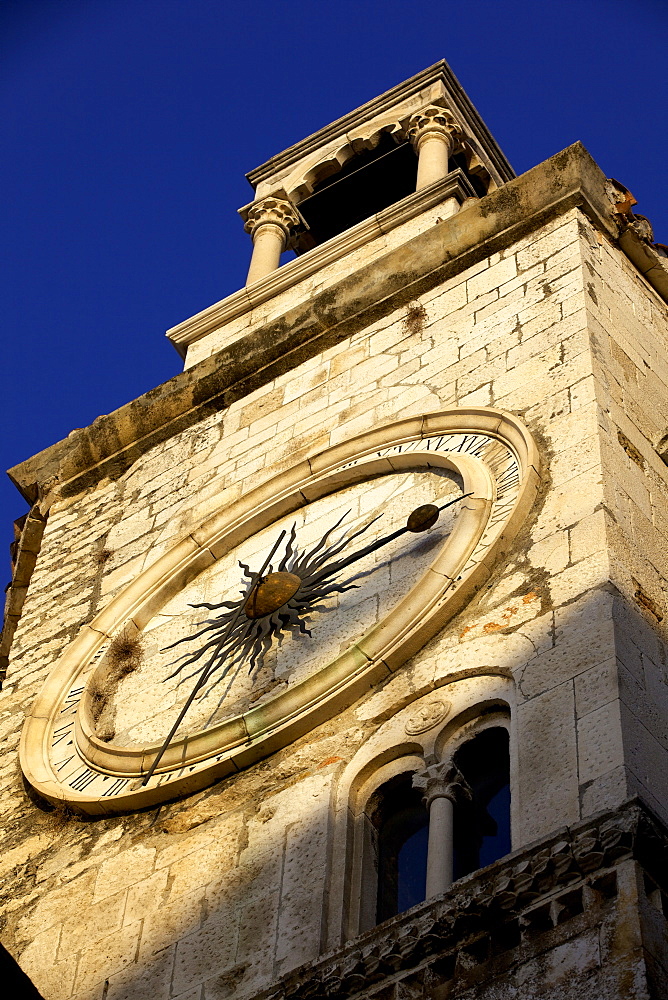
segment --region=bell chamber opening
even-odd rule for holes
[[[341,233],[415,192],[418,161],[413,147],[406,141],[398,145],[389,134],[383,134],[377,146],[371,150],[363,150],[351,157],[338,172],[315,184],[312,194],[299,203],[299,210],[309,230],[299,237],[295,247],[297,254],[302,253]]]
[[[406,910],[425,899],[429,815],[420,791],[412,787],[412,773],[406,773],[396,776],[380,788],[376,809],[378,856],[378,883],[376,917],[377,924]]]
[[[494,862],[511,851],[510,824],[510,772],[508,731],[502,727],[495,727],[483,731],[464,744],[454,755],[454,762],[464,777],[472,793],[471,800],[463,799],[454,805],[454,845],[453,872],[455,880]]]

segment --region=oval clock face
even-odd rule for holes
[[[436,634],[488,578],[495,561],[502,557],[534,499],[538,484],[537,453],[527,430],[515,416],[487,408],[462,408],[411,418],[373,430],[300,463],[208,519],[151,564],[78,634],[54,668],[25,723],[21,744],[21,763],[28,781],[45,797],[94,816],[143,808],[199,789],[272,753],[341,710],[394,671]]]

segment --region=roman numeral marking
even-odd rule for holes
[[[74,759],[75,755],[74,754],[69,757],[61,761],[54,763],[54,767],[56,771],[60,772],[62,770]]]
[[[488,522],[488,527],[492,527],[505,519],[512,509],[514,505],[512,501],[495,510],[494,513],[490,518]]]
[[[90,662],[91,666],[98,662],[97,661],[103,657],[107,650],[109,643],[105,642],[97,651],[91,658]]]
[[[71,713],[75,712],[76,708],[80,701],[84,689],[83,685],[70,691],[65,698],[65,707],[60,710],[60,714]]]
[[[70,787],[78,791],[84,791],[98,776],[97,772],[92,771],[90,768],[86,768],[78,776],[69,782]]]
[[[129,782],[130,779],[119,779],[114,780],[114,782],[103,792],[103,796],[106,797],[118,794],[123,791]]]
[[[442,435],[436,439],[432,438],[428,439],[428,444],[433,441],[433,445],[431,450],[438,451],[442,449],[448,450],[444,448],[446,442],[450,442],[456,440],[452,435]]]
[[[498,484],[501,484],[507,480],[517,479],[519,483],[519,471],[517,466],[513,465],[500,475],[498,480]]]
[[[514,492],[519,485],[519,476],[507,481],[497,488],[497,495],[498,499],[503,499],[506,494],[510,492]]]
[[[73,722],[69,722],[53,731],[51,746],[54,747],[71,735],[73,728]]]

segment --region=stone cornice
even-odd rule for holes
[[[440,82],[444,85],[447,97],[454,111],[459,114],[476,136],[484,143],[486,151],[503,180],[508,180],[516,175],[478,113],[445,60],[440,61],[288,148],[245,175],[254,188],[262,181],[298,162],[332,141],[346,134],[373,117],[378,116],[430,86]]]
[[[255,1000],[305,1000],[309,998],[345,998],[357,995],[384,979],[391,979],[452,955],[519,919],[518,930],[531,927],[532,917],[540,909],[542,920],[551,920],[546,904],[554,899],[557,911],[573,894],[572,890],[579,885],[587,886],[595,895],[597,885],[604,887],[603,873],[628,859],[636,859],[660,885],[668,871],[668,832],[640,801],[635,798],[616,810],[600,814],[575,826],[561,829],[545,840],[534,844],[458,882],[444,894],[419,905],[355,939],[313,964],[300,967],[260,994],[254,994]]]
[[[640,237],[632,225],[624,225],[619,237],[619,244],[627,256],[641,273],[664,300],[668,302],[668,258],[660,255],[654,247]]]
[[[451,172],[443,179],[410,195],[303,255],[285,264],[260,280],[238,291],[167,331],[167,336],[184,357],[188,346],[253,308],[272,298],[342,257],[410,220],[450,197],[457,197],[460,204],[466,198],[476,194],[464,172],[458,169]],[[252,208],[252,204],[241,211]]]
[[[149,449],[235,401],[409,302],[541,225],[577,206],[587,214],[598,228],[615,240],[619,231],[606,190],[606,178],[584,148],[579,142],[452,216],[310,297],[306,297],[278,318],[255,325],[248,334],[113,413],[102,417],[9,471],[10,476],[30,504],[55,484],[62,495],[74,495],[106,477],[118,477]]]
[[[0,633],[0,688],[4,679],[9,662],[9,654],[15,630],[20,619],[24,602],[40,548],[46,521],[46,513],[35,504],[25,517],[14,561],[12,579],[6,594],[2,631]]]

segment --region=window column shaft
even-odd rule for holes
[[[416,190],[420,190],[446,177],[449,172],[449,160],[455,145],[456,137],[461,136],[462,129],[450,110],[431,104],[410,117],[407,134],[418,157],[418,164]],[[459,203],[454,196],[444,200],[442,207],[442,218],[447,218],[455,214],[459,209]]]
[[[423,801],[429,811],[429,826],[426,883],[426,899],[447,891],[453,881],[454,857],[454,803],[472,800],[472,792],[464,777],[453,762],[448,760],[417,773],[413,778],[413,787],[423,789]]]
[[[452,799],[444,795],[438,795],[431,799],[429,810],[429,827],[426,884],[426,899],[447,891],[453,881],[453,862],[454,808]]]
[[[279,265],[281,253],[285,247],[286,240],[284,231],[277,225],[266,223],[257,227],[253,237],[253,251],[248,273],[246,284],[249,285],[277,269]]]
[[[300,224],[300,218],[294,206],[288,201],[282,198],[270,196],[253,203],[240,211],[245,221],[245,230],[250,234],[253,241],[253,251],[246,284],[249,285],[271,273],[279,267],[281,254],[288,244],[295,228]]]
[[[452,144],[450,136],[446,133],[433,131],[424,135],[418,146],[418,168],[416,190],[420,189],[444,178],[449,173],[449,158]]]

